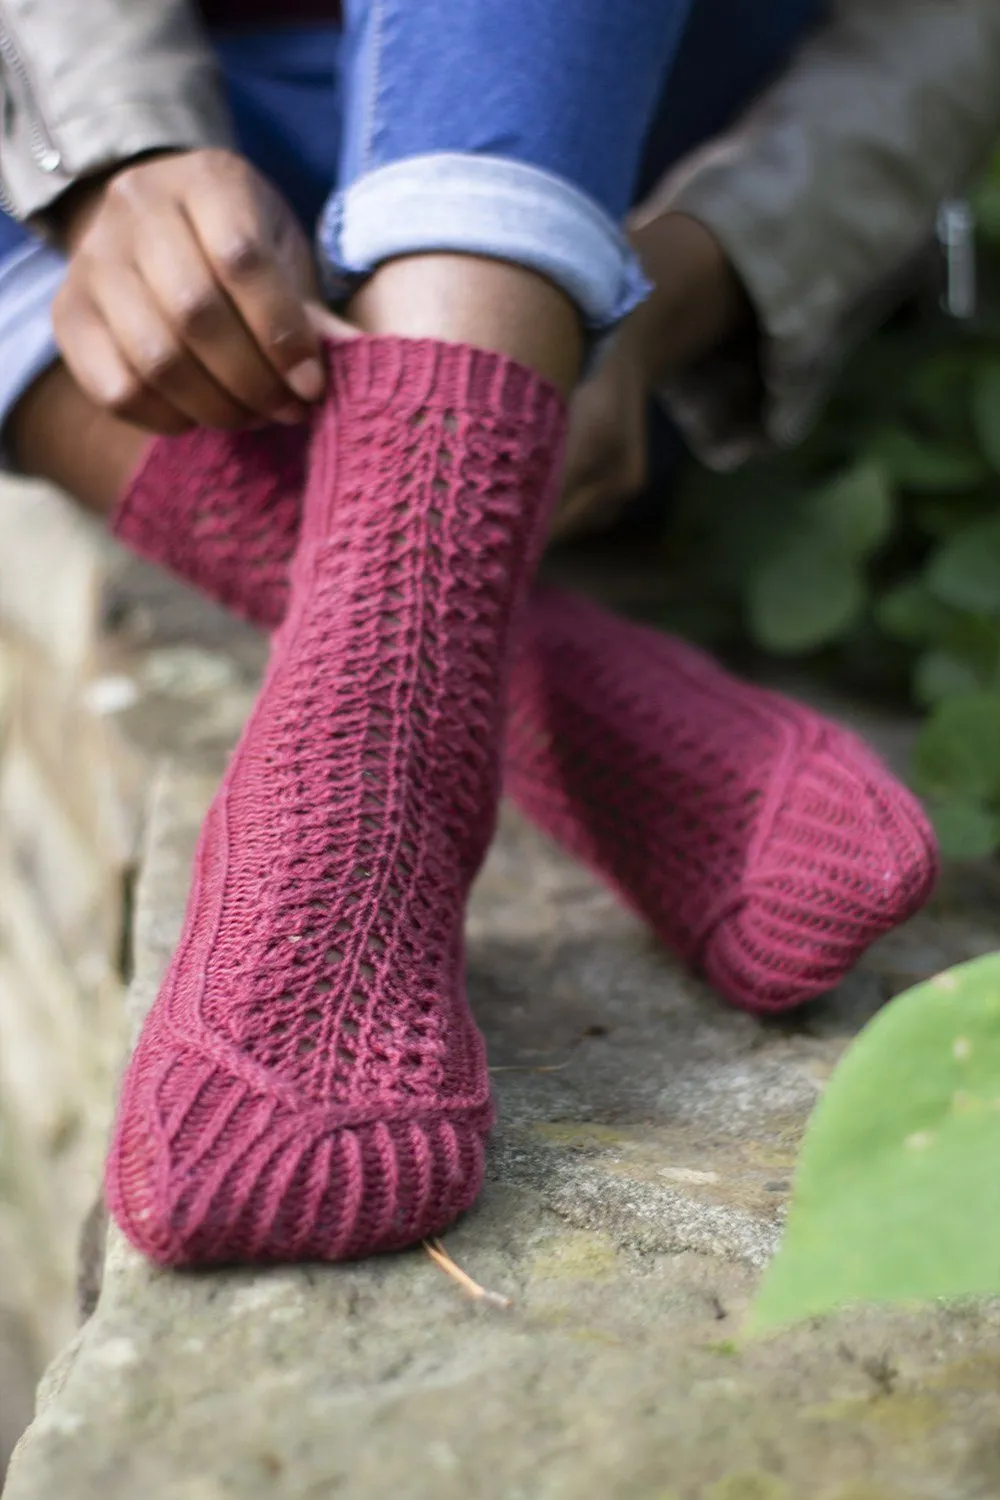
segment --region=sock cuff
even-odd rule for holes
[[[541,440],[559,441],[565,419],[566,402],[559,389],[537,372],[503,354],[464,344],[424,338],[375,335],[342,342],[326,341],[325,352],[332,387],[338,398],[354,405],[381,407],[391,404],[400,415],[426,407],[449,408],[508,416],[533,427]]]

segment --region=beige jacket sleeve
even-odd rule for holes
[[[42,213],[72,182],[151,150],[229,144],[230,127],[214,60],[194,8],[184,0],[0,0],[0,205],[21,219]]]
[[[726,250],[756,309],[760,338],[754,349],[723,349],[662,392],[669,407],[702,457],[717,467],[731,467],[771,444],[792,444],[807,431],[846,352],[912,287],[914,267],[932,235],[939,203],[969,182],[1000,137],[1000,0],[835,0],[832,18],[734,128],[679,165],[640,212],[672,208],[704,222]]]

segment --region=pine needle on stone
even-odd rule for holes
[[[423,1241],[427,1254],[437,1266],[458,1283],[465,1293],[474,1300],[484,1301],[493,1306],[508,1310],[512,1305],[512,1299],[482,1287],[452,1259],[439,1240]]]
[[[568,1059],[560,1063],[545,1065],[502,1065],[490,1067],[490,1074],[513,1072],[526,1072],[537,1074],[552,1073],[562,1071],[570,1066],[572,1059]]]

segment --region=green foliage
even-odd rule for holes
[[[749,623],[755,639],[767,649],[781,653],[794,653],[818,647],[852,627],[865,605],[864,563],[882,544],[892,527],[893,496],[879,467],[863,462],[837,476],[828,484],[806,496],[787,529],[768,556],[760,560],[747,579],[746,601]]]
[[[981,309],[973,321],[956,324],[931,307],[906,316],[868,343],[848,369],[819,428],[800,448],[727,477],[691,469],[673,512],[668,546],[690,593],[671,623],[717,645],[746,639],[771,654],[802,658],[853,688],[890,696],[902,693],[927,714],[913,765],[915,784],[928,800],[946,855],[976,857],[1000,848],[1000,170],[1000,155],[979,194]]]
[[[1000,1294],[1000,1193],[996,1167],[1000,1154],[1000,955],[992,954],[942,974],[895,999],[865,1028],[842,1060],[810,1122],[800,1156],[786,1233],[750,1311],[749,1330],[756,1333],[857,1302],[906,1302]]]

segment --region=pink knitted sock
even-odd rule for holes
[[[530,372],[496,355],[435,342],[365,338],[332,350],[330,395],[316,430],[287,619],[275,637],[262,693],[203,827],[183,937],[127,1072],[106,1179],[111,1210],[134,1243],[161,1264],[352,1257],[406,1245],[443,1229],[476,1198],[492,1110],[484,1051],[464,995],[462,927],[466,897],[494,829],[511,633],[542,545],[559,478],[564,412],[558,393]]]
[[[232,433],[197,429],[182,436],[152,440],[110,519],[111,531],[136,553],[165,567],[239,615],[264,628],[276,628],[287,608],[289,564],[297,541],[310,432],[308,426],[290,427],[275,425],[259,431]]]
[[[558,590],[536,590],[529,614],[528,636],[511,681],[505,787],[528,817],[615,887],[681,957],[703,969],[712,984],[737,1005],[758,1012],[779,1011],[833,988],[873,941],[912,915],[930,895],[938,867],[933,835],[916,801],[858,739],[803,706],[733,678],[700,652],[654,631],[615,618],[599,607]]]
[[[507,782],[526,814],[599,871],[689,961],[700,961],[722,992],[749,1009],[784,1009],[833,986],[874,938],[906,918],[929,894],[936,866],[932,837],[913,800],[856,740],[817,716],[733,679],[688,649],[560,596],[542,594],[529,605],[527,644],[517,669],[515,700],[520,704],[507,749]],[[260,626],[275,628],[287,607],[289,563],[297,541],[309,430],[278,428],[242,435],[202,432],[153,442],[119,506],[112,526],[121,539]],[[575,631],[581,631],[576,659],[609,660],[615,685],[627,681],[616,654],[625,655],[634,678],[640,643],[649,674],[626,695],[636,713],[644,703],[653,715],[648,732],[632,734],[614,696],[583,671],[560,708],[549,698],[547,660],[574,654]],[[720,745],[733,752],[755,714],[765,722],[755,739],[751,799],[773,809],[787,799],[764,851],[763,819],[748,820],[739,799],[747,772],[741,769],[730,800],[711,785]],[[827,846],[854,823],[853,842],[836,865],[834,909],[823,910],[827,855],[807,871],[794,851],[801,836]],[[686,844],[673,825],[684,811],[695,843],[706,818],[704,796],[713,797],[709,834],[719,842],[705,881],[691,885]],[[596,778],[603,799],[590,800],[563,768],[572,763]],[[698,661],[708,675],[701,696],[684,687],[683,663]],[[883,833],[890,843],[884,883],[867,884],[870,860],[878,861]],[[805,749],[790,767],[782,747],[789,736],[824,746],[821,753]],[[773,893],[784,887],[791,897],[779,909],[755,890],[760,881]],[[536,733],[558,733],[561,742],[539,757]],[[709,941],[706,913],[730,910]],[[643,838],[615,837],[637,817]],[[841,905],[858,879],[866,886],[864,897]],[[617,791],[612,807],[603,792],[605,775]],[[796,798],[814,799],[808,815],[796,811]],[[826,774],[826,789],[820,794],[812,778]],[[647,785],[643,791],[637,765],[646,765]],[[878,793],[860,790],[872,775]],[[797,833],[778,836],[791,818]]]

